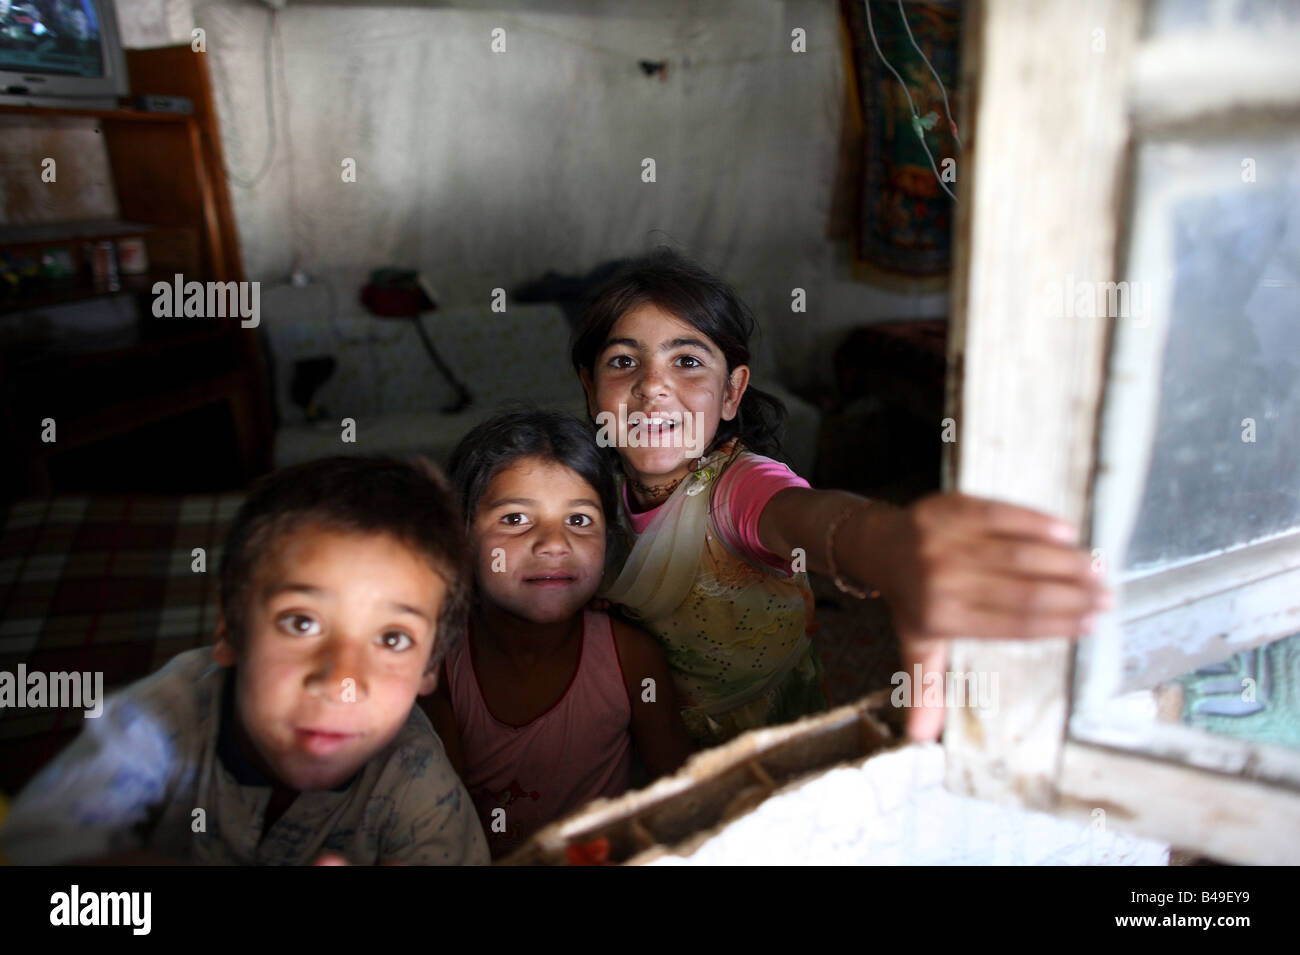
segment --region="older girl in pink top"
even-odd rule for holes
[[[624,494],[627,554],[603,595],[645,626],[662,644],[679,690],[689,733],[703,745],[826,708],[819,663],[809,637],[814,625],[806,570],[824,573],[846,594],[885,596],[894,615],[906,673],[915,665],[942,674],[949,638],[1057,637],[1088,632],[1090,615],[1106,606],[1107,596],[1073,530],[1045,513],[956,493],[934,494],[902,509],[841,491],[813,489],[775,461],[784,408],[750,384],[749,351],[755,320],[730,287],[710,272],[667,249],[628,264],[596,294],[573,333],[570,356],[586,391],[599,441],[616,451]],[[909,733],[919,739],[938,735],[943,711],[920,707],[909,712]]]
[[[598,797],[615,797],[630,786],[633,748],[651,777],[670,772],[683,762],[690,748],[678,715],[670,672],[653,638],[631,625],[585,608],[602,581],[609,528],[604,515],[614,509],[613,477],[607,462],[583,424],[564,414],[521,409],[501,414],[471,431],[459,445],[449,466],[467,516],[475,562],[476,599],[467,640],[448,656],[428,712],[478,809],[494,858],[514,849],[537,829]]]

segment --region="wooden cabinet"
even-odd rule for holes
[[[0,253],[27,263],[52,247],[71,251],[76,276],[56,281],[36,279],[9,286],[0,301],[0,323],[8,323],[0,358],[5,444],[14,451],[18,466],[7,470],[8,494],[100,490],[131,482],[132,465],[122,457],[142,454],[129,437],[148,430],[146,446],[159,452],[158,462],[140,461],[137,490],[180,490],[213,486],[213,462],[168,459],[168,445],[189,438],[192,448],[208,448],[223,465],[217,484],[241,484],[269,466],[269,396],[255,327],[242,327],[239,316],[156,318],[150,306],[155,281],[244,282],[205,56],[185,46],[126,51],[132,95],[186,96],[194,105],[192,116],[129,110],[82,110],[0,107],[0,122],[16,123],[31,139],[30,186],[11,182],[10,189],[41,188],[39,169],[44,154],[76,170],[77,156],[59,155],[59,137],[34,133],[76,117],[93,122],[101,134],[119,218],[0,225]],[[147,275],[122,275],[113,288],[91,278],[85,251],[92,244],[130,236],[143,238],[150,263]],[[96,347],[93,333],[76,331],[78,315],[105,309],[109,296],[118,296],[111,307],[127,312],[125,331],[104,347]],[[73,331],[49,341],[40,339],[41,322],[32,315],[57,305],[72,318]],[[54,440],[49,442],[48,420],[55,421]]]

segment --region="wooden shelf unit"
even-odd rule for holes
[[[271,431],[269,395],[256,331],[242,328],[238,317],[203,319],[205,329],[177,329],[175,337],[148,316],[146,297],[154,282],[181,272],[187,281],[238,282],[245,281],[205,57],[184,46],[126,51],[132,98],[145,94],[187,97],[194,105],[193,115],[119,110],[0,106],[0,117],[15,115],[49,121],[78,117],[94,119],[101,130],[120,218],[0,227],[0,250],[37,249],[129,235],[145,238],[151,266],[148,276],[120,276],[120,289],[97,288],[84,278],[50,285],[23,299],[0,304],[0,323],[20,308],[31,309],[111,295],[136,294],[140,329],[133,343],[88,352],[82,348],[42,355],[39,348],[0,354],[1,429],[19,461],[18,475],[9,475],[8,495],[53,492],[50,459],[64,450],[85,447],[209,404],[224,403],[231,417],[241,475],[246,480],[269,468]],[[41,423],[54,395],[50,383],[58,382],[58,439],[52,445],[40,441]],[[133,371],[136,380],[120,382],[120,390],[101,369],[109,364]],[[177,382],[173,360],[195,370],[193,379]],[[187,346],[207,338],[205,356]]]

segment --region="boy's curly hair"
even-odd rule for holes
[[[423,458],[409,463],[385,457],[335,456],[282,469],[258,481],[239,509],[229,530],[220,564],[220,602],[230,642],[238,651],[245,643],[250,585],[261,562],[285,535],[309,523],[347,533],[391,535],[422,557],[446,582],[447,587],[436,624],[434,645],[428,667],[435,668],[464,635],[469,597],[469,552],[463,523],[453,490],[439,469]]]

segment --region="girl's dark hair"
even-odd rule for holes
[[[238,649],[244,645],[251,586],[258,567],[282,537],[307,524],[319,524],[329,529],[350,533],[391,535],[422,557],[445,580],[447,588],[439,614],[429,668],[435,668],[464,635],[469,603],[469,552],[463,524],[451,487],[438,468],[424,459],[409,463],[383,457],[336,456],[286,468],[258,480],[239,509],[228,532],[220,566],[220,601],[230,642]]]
[[[481,499],[496,473],[520,459],[534,457],[557,463],[575,472],[596,491],[604,514],[606,534],[606,555],[612,553],[616,536],[617,498],[611,462],[597,445],[592,429],[568,413],[539,409],[523,403],[513,401],[488,420],[475,427],[461,439],[450,457],[449,470],[467,527],[472,525]]]
[[[571,336],[571,359],[576,372],[585,369],[594,376],[594,364],[620,317],[641,305],[653,304],[695,327],[717,345],[725,357],[728,376],[736,366],[750,364],[750,341],[758,326],[754,316],[725,281],[670,248],[662,247],[645,256],[630,261],[594,294]],[[709,453],[736,435],[747,449],[774,458],[785,459],[780,438],[787,412],[780,400],[754,387],[751,381],[734,419],[720,422],[718,432],[705,453]]]

